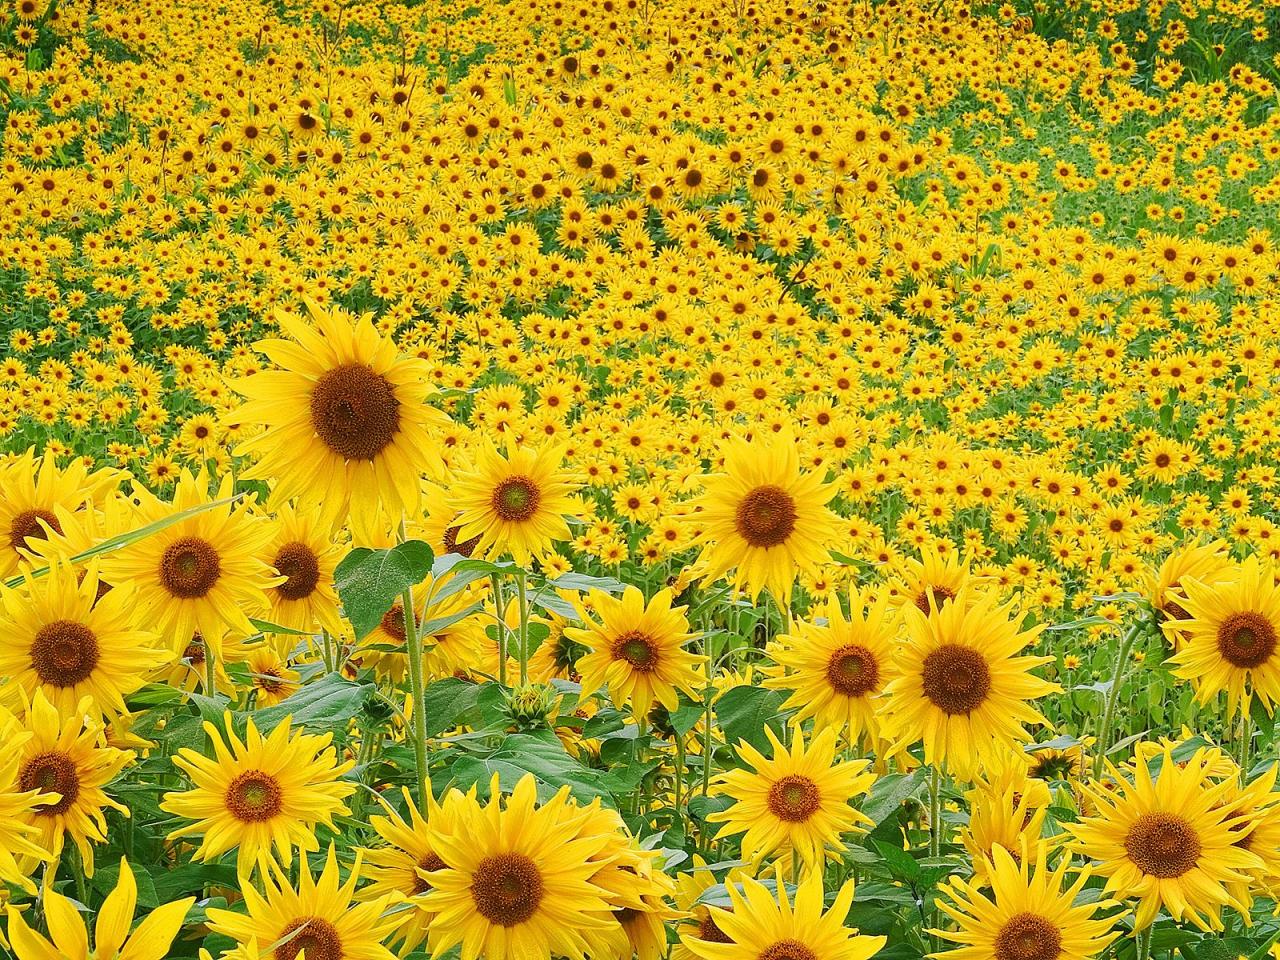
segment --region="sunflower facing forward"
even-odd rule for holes
[[[415,513],[420,501],[422,475],[437,468],[433,430],[446,424],[448,419],[425,401],[431,393],[428,365],[420,359],[401,355],[394,341],[380,335],[368,315],[354,318],[341,310],[308,305],[310,320],[279,309],[275,314],[276,323],[290,339],[268,339],[256,344],[280,369],[260,372],[231,383],[247,400],[226,416],[233,422],[263,426],[262,432],[244,441],[236,450],[257,460],[248,476],[272,480],[275,501],[295,500],[325,528],[332,529],[350,517],[367,519],[376,512],[396,523],[405,514]]]
[[[705,478],[705,491],[693,504],[692,521],[700,528],[699,541],[704,545],[701,560],[706,565],[705,576],[713,580],[734,569],[734,586],[745,589],[753,599],[764,589],[771,593],[783,607],[788,604],[795,576],[801,571],[811,572],[829,557],[829,548],[836,538],[838,519],[825,505],[836,495],[835,487],[824,484],[819,474],[801,472],[796,443],[788,436],[747,441],[739,438],[729,441],[725,450],[723,472]]]

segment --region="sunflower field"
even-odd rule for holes
[[[33,960],[1258,960],[1280,959],[1280,0],[120,0],[1,0],[0,50],[0,957]]]

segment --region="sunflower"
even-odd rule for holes
[[[431,393],[429,364],[419,358],[402,356],[394,342],[378,333],[369,315],[355,318],[345,312],[308,303],[309,320],[280,309],[274,313],[278,326],[290,339],[261,340],[256,346],[281,368],[234,380],[230,386],[247,400],[225,416],[228,421],[265,427],[235,450],[257,460],[246,476],[271,480],[275,502],[294,500],[321,528],[333,529],[349,518],[381,514],[394,523],[419,509],[422,473],[436,469],[434,430],[449,423],[445,416],[426,402]]]
[[[94,875],[93,843],[106,842],[105,807],[111,807],[128,817],[128,809],[109,798],[103,790],[133,758],[132,752],[99,745],[104,727],[94,718],[87,699],[64,720],[40,690],[36,692],[26,713],[26,726],[33,736],[17,748],[19,790],[58,795],[57,801],[37,805],[18,819],[39,831],[38,847],[51,853],[56,862],[68,835],[77,848],[87,877]]]
[[[1235,881],[1227,883],[1227,889],[1242,905],[1241,916],[1246,925],[1251,925],[1251,914],[1255,891],[1274,891],[1280,878],[1280,794],[1274,790],[1280,767],[1273,763],[1257,779],[1246,785],[1241,785],[1237,768],[1226,778],[1227,790],[1222,802],[1228,819],[1244,818],[1233,830],[1236,846],[1257,855],[1262,862],[1260,867],[1248,871],[1248,882]]]
[[[435,678],[463,675],[482,667],[487,636],[479,616],[466,615],[468,609],[476,607],[483,597],[482,589],[471,585],[451,591],[447,575],[438,579],[429,576],[414,588],[415,606],[421,601],[416,618],[420,642],[424,646],[423,663],[427,676]],[[405,622],[402,604],[397,600],[356,649],[360,663],[398,682],[404,678],[408,667]],[[447,623],[424,637],[422,630],[433,623]]]
[[[441,486],[428,483],[424,485],[424,516],[420,524],[421,538],[427,542],[437,556],[449,554],[471,557],[481,541],[479,535],[460,541],[458,537],[459,530],[458,521],[461,512],[455,503],[455,497]]]
[[[1198,702],[1208,703],[1225,690],[1229,712],[1247,711],[1251,697],[1256,696],[1270,714],[1280,695],[1280,593],[1274,567],[1259,561],[1255,555],[1237,566],[1230,577],[1210,585],[1188,577],[1183,580],[1184,599],[1178,601],[1185,618],[1165,620],[1165,633],[1175,633],[1181,638],[1180,649],[1169,659],[1175,676],[1192,681]]]
[[[30,448],[21,456],[0,464],[0,579],[8,578],[17,571],[31,542],[45,539],[63,533],[58,508],[73,512],[89,507],[118,485],[122,474],[117,470],[106,468],[90,473],[82,459],[76,459],[64,470],[58,468],[52,452],[38,458]]]
[[[128,712],[124,699],[147,682],[149,673],[173,659],[172,655],[153,646],[155,635],[136,628],[133,592],[126,584],[99,597],[100,585],[96,565],[90,565],[79,582],[70,568],[56,564],[44,578],[29,578],[20,589],[0,588],[0,674],[10,679],[0,695],[12,706],[20,692],[29,699],[37,689],[63,713],[68,715],[88,697],[91,712],[98,718]]]
[[[476,541],[471,549],[474,555],[489,558],[509,555],[521,566],[527,565],[531,557],[540,560],[551,552],[555,543],[569,539],[570,533],[565,517],[576,514],[580,506],[572,495],[577,486],[562,469],[563,447],[549,443],[537,449],[526,447],[509,448],[505,457],[491,444],[486,444],[477,451],[474,469],[456,478],[452,490],[458,510],[453,537],[455,543],[467,544]]]
[[[49,932],[49,939],[31,929],[16,908],[8,907],[9,934],[17,960],[52,960],[56,958],[75,958],[79,960],[157,960],[167,954],[196,898],[190,897],[149,909],[144,920],[130,933],[137,902],[137,885],[131,868],[126,859],[121,858],[117,884],[98,910],[94,931],[93,946],[90,951],[88,931],[73,902],[50,888],[43,894],[44,912]]]
[[[832,727],[817,732],[807,750],[799,727],[793,728],[794,739],[789,752],[768,726],[764,728],[772,747],[772,758],[767,758],[745,741],[738,745],[738,754],[753,770],[735,769],[716,776],[717,790],[735,801],[728,809],[709,815],[709,822],[724,823],[716,838],[741,834],[742,859],[754,863],[779,850],[798,855],[808,868],[820,870],[827,847],[840,848],[842,836],[871,821],[848,804],[852,799],[864,795],[876,779],[866,759],[836,763],[837,734]]]
[[[1052,799],[1048,784],[1029,777],[1025,763],[1016,757],[1009,757],[1007,761],[991,763],[987,775],[975,777],[973,788],[966,792],[968,820],[961,830],[961,841],[972,860],[975,882],[985,883],[987,869],[994,850],[1001,849],[1020,856],[1025,844],[1034,844],[1039,841]]]
[[[1071,885],[1064,890],[1064,879],[1071,866],[1070,858],[1064,856],[1053,870],[1046,865],[1047,845],[1042,842],[1017,850],[1018,857],[1001,846],[995,848],[982,873],[984,881],[953,878],[947,891],[952,902],[940,898],[937,906],[957,923],[957,929],[930,931],[961,946],[930,956],[950,960],[1088,960],[1099,955],[1121,934],[1115,927],[1116,916],[1097,916],[1115,903],[1105,900],[1075,902],[1089,878],[1088,868],[1079,871]]]
[[[259,707],[276,705],[296,693],[301,687],[299,672],[290,668],[288,659],[280,654],[272,643],[264,643],[253,650],[245,661],[249,676],[250,686],[254,693],[254,706]]]
[[[703,494],[693,502],[691,520],[701,528],[698,539],[703,546],[704,578],[715,580],[733,568],[735,588],[745,588],[753,600],[763,589],[771,593],[783,607],[789,604],[793,582],[798,571],[812,572],[829,557],[828,548],[836,540],[838,518],[825,506],[835,495],[836,487],[824,484],[819,474],[801,472],[795,440],[787,435],[749,441],[738,438],[729,441],[724,454],[724,472],[705,477]]]
[[[1029,701],[1060,689],[1056,685],[1033,675],[1029,671],[1053,658],[1017,655],[1041,632],[1039,626],[1023,632],[1012,617],[1013,602],[1000,607],[994,595],[984,591],[971,599],[968,586],[940,610],[934,604],[927,615],[913,605],[904,607],[906,635],[898,651],[898,676],[888,686],[884,721],[900,743],[923,739],[925,763],[947,767],[962,779],[969,779],[981,763],[1031,738],[1023,724],[1047,722]]]
[[[290,505],[281,505],[272,521],[273,535],[261,555],[271,569],[286,579],[266,590],[267,605],[264,618],[274,624],[309,633],[322,629],[332,636],[339,635],[343,629],[334,582],[334,571],[345,551],[325,530],[310,523]]]
[[[196,632],[213,644],[229,629],[244,636],[256,632],[246,612],[258,613],[266,605],[265,590],[286,580],[274,574],[261,557],[272,534],[271,524],[252,512],[248,502],[206,509],[105,556],[102,575],[112,584],[136,583],[136,604],[151,626],[178,651],[184,650]],[[207,478],[183,471],[171,504],[142,492],[141,516],[144,523],[155,522],[209,502]],[[231,496],[233,480],[229,473],[220,484],[218,500]]]
[[[270,871],[264,870],[261,888],[247,883],[242,884],[245,912],[208,908],[209,930],[235,940],[243,960],[293,960],[305,951],[306,960],[396,960],[383,945],[403,918],[385,913],[389,900],[380,898],[358,903],[353,901],[362,861],[358,851],[346,882],[341,884],[335,850],[331,845],[319,878],[314,877],[305,851],[300,858],[299,880],[296,890],[284,872],[273,863]]]
[[[59,803],[60,795],[43,792],[37,784],[24,788],[20,781],[18,748],[33,738],[32,732],[26,731],[12,714],[0,707],[0,740],[8,748],[0,760],[0,883],[12,884],[34,895],[37,889],[31,879],[31,871],[19,865],[18,857],[29,863],[48,862],[53,855],[38,843],[42,831],[31,822],[32,815],[37,809]]]
[[[255,864],[263,868],[274,862],[273,847],[286,868],[291,865],[294,847],[305,853],[320,849],[313,830],[318,823],[333,828],[333,816],[351,813],[342,801],[357,789],[355,784],[339,778],[354,766],[354,760],[339,762],[331,744],[332,734],[320,736],[291,730],[289,719],[283,720],[265,740],[250,717],[244,742],[231,733],[228,714],[226,739],[211,722],[203,726],[213,746],[211,758],[185,747],[172,761],[191,778],[193,788],[184,792],[165,793],[161,810],[195,822],[169,833],[168,840],[195,835],[204,838],[193,856],[204,861],[214,860],[233,847],[238,848],[237,865],[240,875],[247,875]]]
[[[1228,546],[1222,539],[1203,544],[1195,543],[1182,546],[1169,554],[1154,575],[1148,576],[1146,594],[1154,609],[1167,618],[1180,620],[1188,617],[1183,605],[1184,595],[1183,580],[1196,580],[1203,584],[1214,585],[1223,580],[1228,579],[1233,567],[1228,552]]]
[[[676,927],[677,939],[671,950],[671,960],[693,960],[695,955],[686,944],[690,938],[715,943],[730,943],[729,939],[717,925],[710,912],[712,908],[704,901],[704,897],[718,882],[715,875],[707,866],[706,860],[696,852],[692,858],[693,869],[679,873],[676,879],[676,905],[684,918]],[[724,886],[739,884],[750,875],[745,867],[737,867],[729,871]]]
[[[1138,929],[1149,927],[1162,907],[1176,921],[1190,921],[1202,930],[1222,930],[1221,908],[1228,905],[1242,912],[1245,906],[1231,888],[1248,881],[1250,872],[1262,869],[1263,861],[1238,842],[1248,816],[1232,812],[1225,804],[1231,789],[1229,780],[1214,784],[1207,777],[1208,752],[1199,749],[1186,763],[1175,762],[1169,746],[1160,755],[1158,773],[1154,778],[1148,760],[1140,754],[1135,757],[1132,783],[1112,767],[1118,786],[1114,792],[1089,783],[1082,787],[1097,814],[1063,826],[1074,836],[1074,849],[1097,862],[1096,872],[1107,878],[1106,893],[1139,900],[1135,922]]]
[[[786,885],[781,882],[776,883],[777,896],[759,881],[745,877],[740,891],[735,883],[727,886],[732,909],[709,907],[710,918],[723,939],[684,935],[681,942],[694,956],[709,960],[868,960],[885,945],[886,937],[860,935],[844,925],[855,894],[852,880],[841,886],[829,911],[823,912],[824,897],[822,870],[809,871],[796,888],[793,901],[789,898]]]
[[[635,717],[646,718],[655,699],[669,710],[677,709],[680,689],[695,700],[700,700],[702,658],[682,649],[691,638],[683,606],[671,607],[671,590],[661,590],[646,604],[641,590],[629,585],[619,599],[601,591],[591,591],[588,600],[598,622],[581,602],[576,606],[585,628],[566,628],[565,636],[589,649],[575,667],[582,676],[580,698],[587,698],[603,686],[607,686],[612,703],[621,711],[628,703]]]
[[[944,554],[931,549],[922,551],[920,560],[906,559],[903,563],[901,579],[894,585],[897,604],[910,603],[927,615],[931,608],[931,598],[934,605],[940,608],[950,601],[955,599],[966,586],[983,582],[985,578],[975,577],[970,571],[968,558],[961,559],[959,552],[953,548]],[[976,590],[966,594],[971,598],[976,596]]]
[[[809,621],[798,621],[790,634],[778,636],[769,648],[777,667],[769,670],[763,686],[791,692],[781,709],[796,709],[795,722],[813,717],[817,725],[842,727],[851,742],[865,738],[872,743],[880,736],[875,704],[894,675],[892,648],[898,628],[898,616],[890,610],[886,598],[863,594],[854,586],[849,591],[850,617],[845,617],[838,598],[833,593],[825,607],[825,624]]]
[[[567,787],[540,807],[537,803],[534,776],[524,776],[504,804],[494,778],[487,806],[470,801],[449,828],[436,834],[437,851],[447,866],[425,876],[431,886],[422,903],[434,915],[427,934],[433,957],[460,943],[462,960],[505,960],[552,955],[580,959],[597,955],[602,936],[611,926],[611,909],[602,889],[589,882],[599,866],[591,858],[606,846],[608,838],[599,834],[579,836],[574,818],[567,813]]]

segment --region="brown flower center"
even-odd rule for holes
[[[1170,813],[1158,812],[1143,815],[1132,824],[1124,841],[1124,847],[1131,861],[1145,874],[1163,879],[1176,878],[1196,867],[1201,850],[1201,843],[1192,825],[1180,816]]]
[[[60,794],[60,800],[39,808],[35,812],[41,815],[56,815],[64,813],[75,803],[80,791],[80,777],[74,760],[66,754],[58,751],[47,751],[34,756],[24,762],[19,773],[19,787],[22,792],[35,791]]]
[[[381,619],[381,629],[399,643],[404,643],[407,638],[404,610],[400,603],[396,603]],[[421,625],[415,619],[415,626]]]
[[[1276,648],[1277,636],[1274,627],[1266,617],[1254,612],[1239,612],[1230,616],[1219,626],[1217,634],[1218,649],[1224,659],[1237,668],[1256,668],[1270,659]]]
[[[524,922],[534,915],[543,897],[544,885],[540,871],[532,859],[521,854],[509,853],[486,857],[476,867],[471,887],[471,893],[478,912],[492,923],[505,927],[512,927]]]
[[[786,939],[775,942],[759,954],[759,960],[818,960],[817,954],[809,947],[800,941],[793,939]]]
[[[31,664],[42,683],[60,687],[71,687],[85,680],[92,674],[100,659],[100,649],[94,633],[84,624],[68,620],[60,620],[42,626],[35,635],[30,651]]]
[[[444,532],[443,541],[447,553],[458,554],[465,557],[470,557],[481,539],[478,535],[461,543],[456,539],[461,530],[460,526],[450,526]]]
[[[48,540],[46,531],[39,521],[43,520],[55,533],[62,534],[62,530],[56,517],[52,512],[41,509],[30,509],[17,514],[11,522],[9,533],[9,545],[16,550],[27,546],[27,538],[43,540]]]
[[[502,520],[510,522],[520,522],[527,521],[536,514],[541,501],[541,493],[537,486],[531,479],[521,476],[513,476],[502,480],[495,488],[492,497],[492,506]]]
[[[276,554],[273,565],[279,573],[289,579],[275,588],[285,599],[293,601],[303,600],[310,596],[319,583],[320,573],[318,557],[305,543],[295,541],[283,545]]]
[[[228,787],[224,799],[228,811],[241,822],[252,823],[267,821],[280,813],[283,803],[280,786],[275,777],[261,771],[251,770],[237,775]]]
[[[878,662],[873,652],[864,646],[856,644],[843,645],[833,652],[828,661],[826,673],[827,680],[833,689],[842,695],[853,698],[861,697],[877,689],[880,671]]]
[[[424,893],[432,888],[430,881],[422,876],[422,872],[431,872],[445,868],[446,864],[436,853],[432,852],[422,857],[417,863],[414,878],[413,894],[418,895]]]
[[[293,960],[305,950],[306,960],[343,960],[343,947],[339,933],[335,926],[328,921],[317,917],[296,919],[288,926],[279,939],[289,938],[274,950],[273,957],[277,960]]]
[[[389,381],[364,364],[354,363],[331,369],[317,381],[310,398],[311,421],[316,434],[331,451],[347,460],[371,461],[393,441],[400,428],[400,404]]]
[[[659,665],[660,653],[657,644],[644,633],[633,631],[623,635],[613,642],[613,659],[624,661],[635,670],[644,673],[652,672]]]
[[[916,606],[922,613],[929,615],[930,609],[929,592],[932,591],[935,608],[940,609],[945,602],[954,600],[956,593],[947,587],[938,585],[928,585],[928,587],[921,590],[914,600]]]
[[[991,675],[986,659],[977,651],[957,644],[944,644],[924,659],[922,675],[923,692],[936,706],[948,715],[967,714],[981,706],[990,691]]]
[[[783,777],[773,783],[767,795],[767,803],[771,812],[781,820],[792,823],[806,822],[821,806],[821,795],[815,782],[806,776],[792,774]]]
[[[159,574],[162,585],[171,595],[183,599],[195,599],[204,597],[219,579],[221,572],[220,560],[217,550],[207,541],[198,537],[183,537],[166,548],[160,563]]]
[[[1024,912],[1011,917],[1000,929],[994,943],[995,960],[1055,960],[1061,953],[1062,939],[1060,930],[1048,920],[1035,914]]]
[[[741,500],[736,510],[736,530],[753,547],[767,548],[784,543],[794,531],[797,518],[796,504],[790,493],[775,485],[763,485],[750,490]]]
[[[700,922],[697,937],[702,940],[715,943],[730,943],[734,942],[717,924],[709,912],[706,917]]]

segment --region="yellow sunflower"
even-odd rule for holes
[[[296,890],[284,872],[273,863],[270,871],[264,871],[261,888],[243,883],[244,912],[209,907],[209,930],[235,940],[242,960],[294,960],[305,951],[305,960],[395,960],[395,956],[383,946],[403,918],[386,912],[387,898],[354,903],[355,889],[360,878],[361,858],[358,851],[346,882],[341,884],[335,849],[331,846],[318,879],[313,874],[305,852],[300,859],[299,881]]]
[[[477,451],[474,468],[456,478],[451,490],[457,506],[455,542],[465,544],[478,540],[472,549],[474,555],[492,558],[509,555],[521,566],[527,565],[531,557],[540,560],[553,550],[554,544],[571,538],[565,517],[574,515],[580,507],[573,495],[578,485],[562,470],[563,447],[549,443],[539,448],[517,447],[508,450],[505,458],[492,444],[486,444]]]
[[[1165,633],[1176,633],[1181,639],[1180,647],[1170,660],[1175,676],[1192,681],[1198,702],[1208,703],[1225,690],[1229,712],[1247,711],[1251,697],[1256,696],[1270,713],[1280,696],[1280,589],[1277,585],[1275,567],[1251,557],[1217,582],[1209,585],[1191,578],[1183,579],[1184,598],[1178,601],[1184,617],[1164,621]]]
[[[895,674],[892,652],[900,618],[891,610],[884,595],[872,598],[852,586],[849,591],[850,617],[845,617],[838,598],[833,593],[823,610],[826,624],[803,620],[794,624],[792,632],[775,638],[768,649],[778,667],[769,670],[763,686],[791,692],[782,709],[796,709],[795,722],[813,718],[819,726],[831,725],[844,729],[851,743],[864,738],[869,745],[880,737],[875,704]]]
[[[291,506],[282,504],[271,522],[272,534],[261,556],[275,573],[286,579],[266,590],[267,606],[263,618],[274,624],[310,633],[323,629],[333,636],[339,635],[343,629],[334,581],[334,571],[346,549],[334,541],[326,529],[312,523]]]
[[[286,579],[275,575],[261,558],[273,530],[264,517],[253,513],[248,501],[208,509],[180,521],[103,557],[103,575],[111,584],[135,583],[136,605],[149,624],[176,651],[183,651],[196,632],[213,644],[229,629],[245,636],[256,632],[247,615],[260,613],[266,602],[265,591]],[[147,524],[209,502],[207,478],[183,471],[171,504],[142,492],[141,521]],[[220,484],[217,500],[231,496],[233,479],[229,473]]]
[[[969,819],[961,830],[961,841],[971,858],[975,882],[987,883],[986,872],[995,849],[1001,849],[1020,856],[1025,844],[1034,845],[1040,839],[1052,796],[1047,784],[1028,776],[1026,763],[1020,758],[1011,755],[1007,760],[990,763],[987,775],[975,777],[973,788],[965,793]]]
[[[579,601],[577,608],[585,628],[566,628],[565,635],[590,651],[578,660],[577,669],[582,676],[580,698],[588,697],[605,685],[613,703],[621,711],[629,704],[635,718],[646,718],[655,699],[670,711],[678,708],[678,690],[682,690],[696,701],[701,699],[700,657],[682,649],[691,638],[683,607],[671,607],[671,590],[661,590],[646,605],[642,591],[629,585],[619,599],[596,589],[589,593],[589,604],[599,621]]]
[[[1030,701],[1060,689],[1029,672],[1054,658],[1018,655],[1039,635],[1040,627],[1022,631],[1013,616],[1013,603],[999,606],[993,594],[984,591],[972,599],[964,587],[954,600],[925,614],[913,605],[903,607],[907,632],[898,650],[898,674],[886,691],[884,722],[900,742],[923,740],[925,763],[947,767],[961,779],[970,779],[981,763],[1031,739],[1024,725],[1047,722]]]
[[[777,896],[758,880],[743,879],[741,891],[735,883],[727,886],[732,909],[711,906],[708,915],[725,940],[710,939],[684,934],[682,943],[695,957],[710,960],[868,960],[885,945],[886,937],[860,935],[844,925],[855,894],[852,881],[843,885],[836,895],[832,906],[825,913],[822,871],[809,871],[796,888],[792,901],[783,882],[776,883]]]
[[[764,729],[772,745],[772,758],[767,758],[745,741],[738,745],[738,754],[752,769],[735,769],[716,775],[717,792],[731,797],[734,802],[728,809],[709,815],[709,822],[724,823],[716,838],[741,834],[742,859],[754,863],[779,850],[799,856],[806,866],[820,871],[827,848],[841,848],[842,836],[872,822],[848,804],[865,793],[876,780],[867,760],[836,762],[837,735],[833,727],[820,730],[807,750],[799,726],[793,729],[794,740],[788,752],[767,725]]]
[[[961,946],[929,956],[954,960],[1088,960],[1098,956],[1120,935],[1114,915],[1104,915],[1115,902],[1104,900],[1076,902],[1089,877],[1088,868],[1079,871],[1068,888],[1063,882],[1072,862],[1064,856],[1053,870],[1046,865],[1047,845],[1042,842],[1018,849],[1017,856],[1002,847],[996,847],[990,860],[984,864],[983,880],[952,878],[948,891],[951,902],[940,898],[938,907],[956,922],[957,929],[930,931]]]
[[[88,932],[76,906],[70,900],[49,888],[43,894],[44,914],[49,932],[49,939],[31,929],[16,908],[8,907],[9,934],[17,960],[56,960],[63,957],[72,960],[159,960],[167,954],[196,898],[190,897],[150,909],[142,922],[130,932],[137,903],[137,885],[132,871],[126,859],[122,858],[117,884],[98,910],[92,946],[90,950]]]
[[[829,558],[829,549],[836,539],[838,518],[825,506],[836,494],[835,486],[823,484],[820,474],[801,472],[795,440],[787,435],[747,440],[732,438],[725,447],[723,472],[704,478],[704,493],[692,503],[691,521],[701,529],[697,540],[704,546],[699,561],[705,564],[704,577],[713,580],[734,569],[734,584],[754,598],[764,589],[771,593],[782,607],[788,605],[793,583],[799,571],[811,573]]]
[[[51,861],[52,855],[48,849],[40,845],[41,830],[31,822],[36,809],[56,804],[61,799],[59,795],[43,792],[38,785],[23,787],[19,773],[20,756],[18,749],[34,737],[11,713],[0,707],[0,740],[8,748],[0,758],[0,883],[12,884],[34,895],[37,889],[31,879],[32,871],[19,865],[19,857],[27,864]]]
[[[984,582],[985,578],[975,577],[970,571],[969,558],[961,559],[959,552],[953,548],[944,554],[934,550],[923,550],[920,560],[910,559],[903,561],[900,578],[895,584],[897,604],[912,604],[925,614],[929,613],[931,599],[938,608],[955,599],[966,586]],[[971,591],[966,595],[971,598],[977,595],[976,591]]]
[[[1195,580],[1203,584],[1212,585],[1229,578],[1233,565],[1228,554],[1229,546],[1221,539],[1206,543],[1194,543],[1185,545],[1170,553],[1155,573],[1147,578],[1147,595],[1154,608],[1168,618],[1177,620],[1188,618],[1183,604],[1184,596],[1183,580]]]
[[[161,810],[195,822],[170,832],[168,840],[197,835],[203,838],[193,857],[207,862],[236,847],[238,872],[245,876],[256,864],[265,872],[277,855],[286,868],[291,865],[294,847],[305,853],[320,849],[314,832],[317,823],[333,828],[333,816],[351,813],[342,801],[356,790],[356,784],[339,778],[354,766],[354,760],[338,761],[329,734],[319,736],[292,730],[288,718],[278,724],[269,736],[264,739],[250,717],[244,742],[230,732],[231,722],[228,714],[226,739],[211,722],[203,726],[213,745],[212,758],[185,747],[172,761],[192,779],[192,790],[170,792],[164,795]]]
[[[245,661],[249,676],[250,686],[254,693],[254,707],[274,706],[297,692],[301,687],[299,672],[290,668],[288,659],[280,653],[272,643],[264,643],[253,649]]]
[[[456,821],[436,834],[437,851],[446,866],[425,876],[432,888],[424,895],[423,907],[434,914],[427,934],[433,957],[461,943],[461,960],[517,960],[554,955],[579,960],[598,955],[602,937],[611,925],[611,909],[603,890],[589,881],[599,867],[591,858],[608,844],[606,835],[579,836],[574,819],[566,814],[567,788],[543,805],[536,804],[536,785],[532,775],[524,776],[504,804],[495,777],[491,787],[491,798],[483,808],[473,800],[460,810]]]
[[[0,673],[10,681],[0,690],[0,697],[12,707],[20,693],[29,698],[38,690],[63,713],[69,715],[88,697],[91,712],[98,717],[127,713],[124,698],[142,687],[154,670],[174,659],[173,655],[154,646],[156,635],[137,628],[138,621],[132,589],[126,584],[99,597],[100,585],[96,565],[91,564],[78,584],[73,570],[56,564],[45,577],[29,579],[20,589],[0,588]]]
[[[1222,930],[1221,908],[1228,905],[1241,912],[1245,906],[1230,888],[1249,879],[1250,872],[1263,868],[1263,861],[1238,842],[1247,817],[1224,806],[1231,788],[1229,781],[1213,784],[1207,777],[1208,752],[1201,750],[1185,763],[1174,762],[1171,748],[1165,747],[1155,777],[1145,756],[1135,756],[1132,783],[1112,768],[1119,789],[1112,791],[1090,783],[1082,786],[1097,815],[1064,825],[1074,838],[1073,848],[1096,862],[1096,872],[1107,878],[1106,893],[1138,900],[1135,923],[1138,929],[1149,927],[1162,908],[1176,921],[1190,921],[1202,930]]]
[[[434,432],[448,423],[446,416],[426,402],[432,392],[429,365],[421,359],[402,355],[393,340],[379,334],[369,314],[356,318],[340,310],[308,304],[309,319],[278,309],[274,319],[289,339],[267,339],[256,344],[280,369],[264,371],[233,381],[231,386],[247,400],[227,414],[228,421],[266,428],[239,445],[236,452],[250,455],[257,462],[246,475],[271,480],[275,502],[294,500],[322,528],[333,529],[351,517],[384,516],[393,524],[419,510],[422,475],[439,469]]]
[[[107,796],[104,789],[134,757],[131,752],[100,745],[104,726],[92,718],[88,700],[64,719],[41,691],[37,691],[27,710],[26,725],[33,736],[17,748],[19,790],[58,795],[57,801],[38,805],[20,816],[21,823],[39,829],[38,847],[49,851],[55,860],[60,856],[68,835],[78,850],[87,877],[94,874],[93,844],[106,841],[105,807],[111,807],[128,817],[128,809]]]

